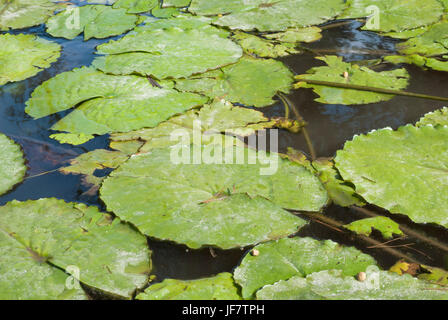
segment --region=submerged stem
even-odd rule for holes
[[[344,83],[332,82],[316,80],[304,79],[299,79],[299,81],[304,82],[311,84],[318,85],[356,90],[365,91],[375,92],[379,93],[397,95],[418,98],[424,99],[444,101],[448,101],[448,98],[446,97],[433,96],[424,94],[415,93],[398,90],[389,89],[373,87],[357,85]]]
[[[300,123],[305,123],[304,119],[300,114],[296,107],[285,95],[278,91],[277,95],[281,100],[285,106],[285,115],[286,113],[286,108],[291,109],[295,115],[297,120]],[[312,142],[308,133],[308,131],[305,125],[302,129],[303,134],[307,144],[310,154],[312,160],[316,160],[316,153]],[[289,112],[288,110],[288,114],[289,116]]]

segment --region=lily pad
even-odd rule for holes
[[[90,135],[117,132],[126,132],[146,127],[152,127],[174,115],[203,104],[208,100],[204,97],[190,93],[182,93],[170,88],[168,83],[161,83],[165,88],[153,87],[146,78],[135,76],[117,76],[105,74],[92,68],[83,67],[72,71],[62,73],[48,80],[35,89],[27,103],[26,112],[34,118],[39,118],[78,106],[78,107],[52,127],[53,130],[64,131],[69,133]]]
[[[10,82],[20,81],[31,77],[48,67],[59,58],[61,49],[60,45],[46,40],[33,35],[17,34],[19,35],[5,34],[0,36],[0,86]]]
[[[312,88],[320,97],[314,100],[326,104],[340,104],[349,105],[373,103],[392,99],[395,95],[349,89],[332,87],[322,85],[310,84],[300,80],[312,80],[323,81],[374,87],[381,88],[399,90],[406,88],[409,80],[409,74],[404,68],[387,71],[377,72],[365,67],[354,64],[343,62],[342,57],[332,56],[327,56],[316,58],[325,62],[327,66],[314,67],[305,74],[296,76],[299,81],[295,86],[297,88]]]
[[[264,116],[261,112],[245,108],[234,106],[228,102],[223,101],[215,101],[209,105],[204,105],[200,110],[194,109],[189,111],[184,114],[174,117],[154,128],[143,129],[125,133],[116,133],[111,135],[111,140],[116,142],[121,141],[145,141],[144,145],[139,150],[139,152],[147,152],[154,148],[161,148],[171,146],[179,143],[176,139],[172,139],[172,133],[181,131],[186,135],[185,143],[189,145],[194,142],[193,137],[194,134],[202,135],[202,143],[213,138],[209,135],[224,133],[241,136],[249,136],[259,130],[272,127],[275,123]]]
[[[0,0],[0,30],[5,31],[9,29],[19,29],[39,25],[45,22],[49,17],[53,15],[54,11],[62,7],[63,5],[55,3],[57,1],[47,0]]]
[[[134,156],[116,170],[104,181],[100,190],[101,197],[106,204],[108,209],[127,221],[131,222],[144,233],[155,238],[183,243],[192,248],[199,248],[203,246],[215,246],[226,249],[251,245],[264,241],[281,238],[296,232],[306,222],[281,208],[311,211],[319,211],[327,200],[326,192],[315,176],[304,167],[280,158],[275,154],[266,155],[247,148],[228,146],[182,146],[154,149],[149,153]],[[182,151],[181,160],[178,151]]]
[[[54,134],[50,135],[50,138],[54,139],[60,142],[61,143],[65,143],[75,145],[81,145],[94,138],[94,136],[92,135],[88,135],[81,133],[81,134],[61,133],[57,133],[59,134]]]
[[[388,56],[384,57],[385,61],[396,64],[401,63],[413,64],[425,68],[430,68],[434,70],[441,71],[448,71],[448,61],[442,61],[435,58],[426,57],[419,55],[413,54],[406,56]]]
[[[398,235],[402,235],[404,233],[399,229],[399,224],[387,217],[379,216],[375,217],[358,220],[344,226],[346,228],[356,233],[361,235],[370,236],[372,229],[376,229],[376,230],[380,231],[384,238],[388,239],[392,238],[394,234]]]
[[[408,55],[414,54],[418,54],[426,56],[435,56],[444,54],[448,53],[448,39],[444,37],[448,32],[448,21],[443,20],[439,23],[437,23],[429,27],[427,31],[416,37],[409,39],[409,40],[396,45],[400,53]]]
[[[119,35],[134,28],[139,20],[138,16],[133,14],[128,14],[126,9],[114,9],[110,6],[102,5],[87,5],[80,7],[70,7],[54,16],[49,19],[46,24],[47,32],[54,37],[62,37],[68,39],[73,39],[80,34],[84,32],[84,41],[93,38],[106,38],[112,36]]]
[[[410,29],[414,29],[419,27],[429,25],[438,22],[441,18],[444,12],[444,6],[437,0],[408,0],[404,1],[400,0],[349,0],[349,8],[338,18],[351,19],[371,16],[372,14],[378,19],[377,23],[367,23],[362,29],[367,30],[380,31],[385,32],[396,31],[396,32]]]
[[[162,8],[163,7],[185,7],[189,5],[191,1],[192,0],[163,0]]]
[[[314,1],[300,0],[228,0],[224,2],[220,0],[193,0],[189,8],[190,12],[200,15],[222,15],[217,18],[215,22],[216,24],[234,29],[268,31],[282,31],[288,28],[303,27],[320,24],[330,20],[341,13],[346,7],[345,1],[341,0],[314,0]]]
[[[282,62],[270,59],[258,59],[247,57],[243,57],[236,63],[221,69],[193,76],[187,79],[182,79],[176,80],[176,88],[182,91],[187,91],[201,93],[213,98],[218,97],[234,103],[240,103],[248,106],[263,107],[271,105],[275,102],[272,98],[279,91],[284,93],[288,93],[292,85],[293,77],[292,73]]]
[[[234,279],[242,288],[242,294],[243,298],[249,298],[259,289],[266,285],[273,284],[281,280],[286,280],[294,276],[305,277],[311,273],[329,269],[340,269],[344,275],[349,275],[353,276],[362,271],[368,266],[376,263],[374,259],[353,247],[345,247],[330,240],[322,241],[315,240],[311,238],[294,238],[287,238],[258,245],[253,250],[257,250],[257,255],[247,254],[242,261],[239,267],[234,270]]]
[[[75,292],[68,292],[65,285],[68,275],[63,277],[60,270],[64,270],[76,279],[89,286],[110,294],[130,298],[135,290],[142,287],[146,282],[151,269],[150,254],[145,237],[127,225],[107,214],[103,214],[95,207],[88,207],[82,204],[69,203],[55,199],[42,199],[23,202],[13,201],[0,208],[0,248],[6,250],[0,263],[2,274],[0,278],[1,291],[0,295],[9,299],[28,299],[59,298],[66,294],[70,299]]]
[[[374,131],[366,135],[355,136],[353,140],[346,143],[343,150],[338,151],[335,160],[336,166],[344,180],[354,184],[357,192],[368,202],[387,209],[391,212],[407,215],[416,223],[435,223],[448,227],[448,172],[447,168],[448,158],[448,127],[423,126],[419,128],[407,124],[396,131],[387,128]]]
[[[143,75],[150,75],[159,79],[170,78],[180,78],[218,68],[236,62],[242,55],[242,49],[232,41],[221,37],[220,32],[212,33],[210,29],[189,29],[185,30],[177,28],[142,31],[128,35],[118,40],[97,46],[97,53],[107,55],[94,59],[93,66],[107,73],[123,75],[137,73]]]
[[[425,281],[414,278],[409,275],[398,275],[394,273],[377,269],[377,271],[370,271],[373,278],[363,282],[357,280],[351,276],[345,276],[341,270],[327,270],[310,274],[306,279],[298,277],[294,277],[286,281],[281,281],[273,285],[267,286],[257,292],[257,299],[264,300],[305,300],[309,299],[313,300],[317,299],[336,300],[444,300],[448,299],[448,293],[444,287],[435,285]],[[369,277],[368,271],[366,276]]]
[[[126,8],[128,13],[140,13],[147,12],[154,8],[158,5],[159,0],[118,0],[113,4],[113,8]]]
[[[417,128],[418,127],[426,125],[430,125],[437,126],[437,125],[444,126],[448,126],[448,107],[444,107],[442,108],[426,114],[416,123]]]
[[[251,55],[255,55],[259,57],[267,58],[274,58],[281,57],[300,52],[300,51],[295,49],[295,45],[292,43],[286,44],[276,43],[273,41],[267,40],[257,36],[242,32],[238,32],[233,35],[233,39],[243,48],[244,52]]]
[[[183,280],[167,279],[160,283],[155,284],[146,289],[144,293],[141,293],[135,298],[139,300],[240,300],[241,298],[238,293],[238,289],[236,286],[230,273],[220,273],[217,276],[195,280]]]
[[[16,144],[6,136],[0,133],[0,195],[4,194],[13,188],[17,184],[22,181],[25,175],[26,170],[25,161],[20,146]]]
[[[289,29],[284,32],[269,34],[264,35],[266,38],[276,40],[281,42],[290,43],[295,43],[304,42],[308,43],[316,41],[322,38],[321,29],[317,27],[313,26],[313,27],[300,28],[294,29]]]

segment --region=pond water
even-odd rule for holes
[[[24,112],[25,104],[33,90],[43,82],[62,72],[91,64],[96,46],[109,40],[91,40],[84,42],[81,35],[73,40],[55,39],[47,35],[41,26],[12,32],[17,33],[31,33],[57,42],[63,46],[62,57],[49,68],[26,80],[0,87],[0,130],[21,145],[27,159],[29,168],[26,180],[12,191],[0,198],[0,206],[13,199],[22,200],[52,197],[99,206],[104,211],[104,206],[97,197],[83,194],[87,189],[81,182],[81,176],[63,175],[56,170],[81,153],[108,146],[108,136],[101,136],[79,147],[62,144],[49,138],[48,128],[70,111],[63,112],[37,120],[33,119]],[[389,127],[395,128],[408,123],[413,123],[426,113],[444,106],[443,102],[398,96],[387,102],[352,107],[340,105],[324,105],[313,101],[316,96],[310,90],[293,91],[289,97],[308,123],[308,130],[318,157],[330,157],[356,134],[366,133],[374,129]],[[149,239],[149,245],[153,253],[154,273],[158,282],[166,278],[192,279],[232,270],[239,263],[246,250],[191,250],[184,246]],[[321,54],[336,54],[342,56],[348,61],[354,61],[378,58],[385,54],[394,54],[397,40],[381,37],[375,33],[358,30],[362,23],[354,21],[337,27],[325,29],[322,40],[303,46]],[[319,223],[313,222],[300,231],[300,235],[307,235],[319,239],[332,239],[345,244],[353,245],[375,257],[383,267],[390,267],[398,259],[378,249],[369,249],[367,245]],[[411,82],[407,91],[447,97],[446,84],[448,80],[448,73],[427,71],[411,66],[406,66],[411,76]],[[399,248],[422,262],[436,266],[447,267],[445,253],[409,238],[395,244],[415,243],[413,249]],[[296,74],[301,74],[313,66],[322,65],[310,50],[303,54],[290,56],[281,60]],[[280,152],[289,147],[308,152],[303,135],[282,131],[280,135]],[[363,216],[349,209],[331,206],[323,213],[341,222],[351,222]],[[404,217],[398,217],[399,221],[439,239],[448,238],[444,229],[433,226],[417,226]],[[283,116],[283,105],[279,102],[263,110],[267,116]]]

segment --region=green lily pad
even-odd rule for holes
[[[20,146],[16,144],[6,136],[0,133],[0,195],[4,194],[13,188],[17,184],[22,181],[25,175],[26,170],[25,161]]]
[[[393,32],[383,33],[382,36],[385,36],[397,39],[407,39],[416,37],[422,34],[428,30],[429,26],[424,26],[426,27],[421,27],[414,29],[406,30],[398,32]]]
[[[48,67],[59,58],[61,49],[60,45],[43,39],[33,35],[17,34],[19,35],[5,34],[0,36],[0,86],[10,82],[20,81],[31,77]]]
[[[405,30],[412,29],[432,24],[438,22],[444,13],[444,6],[437,0],[408,0],[404,1],[400,0],[349,0],[349,8],[338,18],[351,19],[371,16],[373,14],[379,21],[376,23],[368,23],[361,29],[368,30],[388,32],[393,31],[397,32]]]
[[[338,151],[335,160],[336,166],[344,180],[354,184],[357,192],[368,202],[387,209],[393,213],[398,213],[406,215],[416,223],[435,223],[448,227],[448,183],[447,179],[448,147],[448,127],[423,126],[419,128],[408,125],[394,131],[388,128],[374,131],[366,135],[355,136],[353,140],[346,143],[343,150]]]
[[[155,284],[146,289],[145,292],[139,294],[135,299],[142,300],[240,300],[241,298],[238,293],[238,289],[236,286],[230,273],[220,273],[217,276],[195,280],[183,280],[167,279],[160,283]]]
[[[131,222],[144,233],[155,238],[183,243],[192,248],[199,248],[203,246],[215,246],[226,249],[246,246],[269,240],[276,239],[295,233],[306,222],[281,208],[311,211],[319,211],[327,201],[327,195],[317,178],[303,166],[282,159],[275,154],[266,155],[247,148],[217,145],[209,146],[178,146],[154,149],[149,153],[134,156],[116,170],[104,181],[100,190],[101,197],[111,211],[127,221]],[[177,159],[181,150],[181,159]],[[271,158],[267,162],[263,157]]]
[[[300,80],[312,80],[323,81],[374,87],[381,88],[399,90],[406,88],[409,80],[409,73],[403,68],[390,71],[377,72],[365,67],[354,64],[343,62],[342,57],[332,56],[326,56],[316,58],[325,62],[327,66],[314,67],[305,74],[296,76],[299,81],[295,86],[297,88],[312,88],[320,97],[314,100],[326,104],[340,104],[349,105],[373,103],[392,99],[395,95],[349,89],[332,87],[320,85],[310,84]]]
[[[128,13],[140,13],[147,12],[154,8],[158,5],[158,0],[119,0],[115,2],[114,1],[113,8],[126,8]]]
[[[219,35],[224,38],[227,38],[230,34],[230,32],[221,28],[217,28],[211,25],[213,20],[210,18],[202,16],[195,16],[183,14],[178,16],[174,18],[162,19],[158,19],[151,17],[146,18],[144,25],[136,27],[133,31],[138,32],[154,30],[165,29],[178,28],[184,30],[184,31],[193,30],[207,31],[211,34]]]
[[[384,61],[396,64],[402,63],[413,64],[425,68],[430,68],[434,70],[443,71],[448,71],[448,61],[442,61],[434,58],[426,57],[420,55],[412,54],[413,55],[401,56],[388,56],[384,57]]]
[[[448,126],[448,107],[444,107],[442,108],[437,110],[426,114],[416,123],[417,128],[418,127],[426,125],[431,125],[435,126],[439,125],[444,126]]]
[[[228,0],[224,2],[219,0],[193,0],[189,8],[190,12],[200,15],[222,15],[215,20],[216,24],[234,29],[268,31],[282,31],[288,28],[303,27],[320,24],[330,20],[341,13],[346,7],[345,1],[341,0],[315,0],[311,2],[306,0]]]
[[[363,206],[365,204],[361,198],[357,195],[353,187],[342,180],[342,179],[337,171],[334,167],[334,162],[330,160],[326,159],[318,159],[312,162],[313,168],[318,172],[318,176],[324,186],[329,194],[329,198],[337,205],[341,206],[346,207],[353,205]]]
[[[320,241],[309,238],[287,238],[258,245],[248,254],[244,258],[239,267],[234,270],[234,279],[242,288],[242,294],[243,298],[250,298],[259,289],[266,285],[273,284],[281,280],[286,280],[294,276],[305,277],[311,273],[329,269],[340,269],[344,275],[349,275],[353,276],[362,271],[368,266],[376,263],[374,259],[353,247],[345,247],[329,240],[324,241]],[[257,255],[252,253],[257,251]]]
[[[171,7],[157,7],[153,9],[152,8],[151,15],[157,18],[163,18],[161,19],[175,17],[181,14],[179,8]]]
[[[308,43],[316,41],[322,38],[321,29],[317,27],[313,26],[313,27],[300,28],[294,29],[289,29],[284,32],[269,34],[264,35],[266,38],[271,39],[282,42],[289,43],[295,43],[304,42]]]
[[[112,36],[119,35],[134,28],[139,20],[138,16],[133,14],[128,14],[125,9],[115,9],[110,6],[100,5],[88,5],[80,7],[70,7],[54,16],[49,19],[46,24],[47,32],[54,37],[62,37],[68,39],[73,39],[80,34],[84,32],[84,41],[93,38],[106,38]]]
[[[235,64],[225,67],[221,69],[193,76],[187,79],[182,79],[176,80],[176,88],[182,91],[187,91],[201,93],[213,98],[218,97],[234,103],[240,103],[249,106],[262,107],[272,105],[275,101],[271,98],[279,92],[288,93],[292,85],[293,77],[292,73],[282,62],[270,59],[256,59],[248,57],[243,57]]]
[[[448,284],[448,273],[446,270],[429,266],[423,265],[421,265],[421,267],[425,272],[418,275],[418,278],[430,282],[440,285],[445,286],[445,288]]]
[[[65,143],[75,145],[81,145],[94,138],[94,136],[92,135],[88,135],[81,133],[81,134],[61,133],[57,133],[59,134],[54,134],[50,135],[50,138],[54,139],[60,142],[61,143]]]
[[[427,29],[427,31],[416,37],[409,39],[409,40],[396,45],[400,53],[408,55],[414,54],[418,54],[426,56],[435,56],[444,54],[448,53],[448,39],[444,37],[448,32],[448,21],[444,20],[439,23],[434,24]]]
[[[146,78],[135,76],[117,76],[105,74],[92,68],[83,67],[72,71],[62,73],[48,80],[35,89],[27,103],[26,112],[34,118],[39,118],[78,106],[78,107],[52,127],[53,130],[64,131],[69,133],[90,135],[117,132],[126,132],[146,127],[152,127],[174,115],[203,104],[207,101],[205,97],[190,93],[182,93],[170,88],[168,83],[161,83],[163,88],[153,87]]]
[[[209,140],[213,140],[212,134],[226,133],[241,136],[249,136],[259,130],[272,127],[274,123],[264,116],[261,112],[245,108],[234,106],[228,102],[224,101],[214,101],[212,104],[203,106],[200,110],[194,109],[189,111],[184,114],[174,117],[154,128],[143,129],[125,133],[116,133],[111,135],[111,140],[116,142],[121,141],[144,141],[144,145],[139,148],[139,152],[147,152],[154,148],[161,148],[175,145],[179,142],[172,138],[172,132],[181,131],[189,136],[184,142],[189,145],[193,142],[193,134],[202,134],[203,143]]]
[[[376,230],[380,231],[384,238],[388,239],[392,238],[394,234],[399,235],[403,235],[403,233],[400,229],[398,223],[387,217],[378,216],[376,217],[368,218],[355,221],[349,224],[344,226],[346,228],[356,233],[361,235],[370,236],[372,229],[376,229]]]
[[[210,31],[211,27],[207,30],[199,29],[191,29],[185,30],[177,28],[142,31],[128,35],[118,40],[97,46],[97,53],[107,55],[94,59],[93,66],[107,73],[123,75],[137,73],[143,75],[150,75],[162,79],[170,77],[177,78],[187,77],[193,74],[200,73],[236,62],[242,55],[242,49],[231,40],[221,37],[220,32],[214,33]]]
[[[294,277],[285,281],[280,281],[276,284],[267,286],[257,292],[257,299],[264,300],[314,300],[318,299],[337,300],[444,300],[448,299],[448,293],[445,287],[435,285],[425,281],[414,278],[407,274],[401,276],[391,272],[376,270],[372,268],[372,272],[367,272],[367,277],[372,277],[364,281],[359,281],[351,276],[345,276],[341,270],[327,270],[310,274],[306,279],[299,277]]]
[[[0,208],[0,248],[5,251],[0,264],[2,275],[0,282],[2,289],[0,295],[8,299],[28,299],[59,298],[66,294],[70,299],[75,292],[67,292],[65,285],[68,275],[64,278],[60,270],[71,272],[74,278],[89,286],[110,294],[130,298],[135,290],[142,287],[147,281],[151,267],[150,254],[145,237],[118,219],[114,219],[108,214],[103,214],[95,207],[88,207],[82,204],[69,203],[55,199],[41,199],[23,202],[13,201]]]
[[[179,8],[188,6],[190,4],[191,0],[163,0],[162,8],[163,7],[179,7]]]
[[[265,58],[274,58],[281,57],[300,52],[300,51],[295,49],[295,45],[291,43],[289,44],[284,44],[276,43],[273,41],[267,40],[257,36],[242,32],[236,32],[233,36],[233,38],[243,49],[245,53]]]
[[[45,22],[49,17],[53,15],[54,11],[62,7],[61,3],[56,5],[55,1],[47,0],[0,0],[0,30],[5,31],[11,29],[19,29],[39,25]]]

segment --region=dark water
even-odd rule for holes
[[[34,89],[43,82],[60,73],[77,67],[90,65],[96,46],[111,39],[83,41],[82,35],[73,40],[52,39],[41,26],[13,32],[18,33],[32,33],[60,43],[63,49],[61,58],[49,68],[32,78],[0,87],[0,131],[11,137],[23,147],[29,168],[26,180],[9,193],[0,198],[0,205],[13,199],[24,200],[52,197],[104,207],[97,197],[82,195],[86,191],[79,176],[63,175],[56,171],[38,176],[34,176],[64,166],[71,159],[84,152],[109,146],[107,136],[98,137],[79,147],[59,143],[47,137],[52,133],[49,128],[69,111],[36,120],[24,113],[25,103]],[[397,97],[387,102],[352,107],[340,105],[324,105],[313,101],[316,96],[309,90],[302,89],[291,93],[290,98],[308,123],[308,129],[318,157],[330,157],[356,134],[388,126],[394,128],[417,121],[422,115],[443,106],[442,102],[403,97]],[[159,281],[167,278],[192,279],[232,270],[236,267],[246,250],[191,250],[184,246],[148,239],[149,245],[153,252],[154,273]],[[378,58],[386,52],[394,54],[396,40],[381,37],[374,33],[358,31],[359,23],[353,22],[346,25],[325,30],[322,40],[304,46],[324,54],[335,54],[343,56],[347,61],[354,61]],[[383,267],[388,267],[398,259],[377,249],[368,249],[365,244],[315,222],[300,231],[300,235],[323,239],[332,239],[345,244],[354,245],[377,258]],[[410,66],[406,66],[411,75],[411,81],[408,91],[444,96],[448,96],[445,86],[448,79],[448,73],[426,71]],[[416,243],[413,248],[425,252],[427,256],[414,250],[402,250],[425,263],[445,267],[446,254],[410,238],[401,243]],[[310,68],[321,64],[312,53],[287,57],[283,61],[297,74],[303,73]],[[325,214],[345,223],[364,217],[349,209],[332,206],[326,209]],[[284,149],[288,146],[308,152],[302,135],[281,132],[280,147]],[[443,228],[415,225],[405,217],[394,216],[399,222],[428,233],[440,239],[448,238]],[[283,107],[280,102],[263,110],[268,116],[283,116]]]

